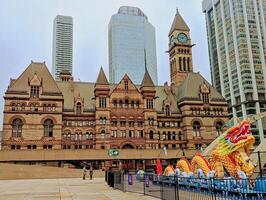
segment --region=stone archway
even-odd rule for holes
[[[134,149],[134,146],[131,144],[126,143],[126,145],[125,143],[122,147],[122,149]]]

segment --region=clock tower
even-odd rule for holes
[[[169,52],[170,71],[171,83],[178,85],[183,82],[189,73],[193,71],[192,58],[192,47],[190,35],[190,30],[189,28],[182,17],[177,9],[175,17],[173,22],[168,36],[169,38],[169,49],[168,54]]]

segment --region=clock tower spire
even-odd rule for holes
[[[178,85],[183,82],[189,73],[193,71],[192,58],[192,49],[193,45],[191,44],[190,31],[189,27],[187,25],[177,9],[176,14],[169,33],[168,35],[169,39],[169,47],[168,54],[169,52],[170,73],[171,83]]]

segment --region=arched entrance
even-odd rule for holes
[[[126,144],[122,146],[122,149],[134,149],[134,146],[130,144]]]

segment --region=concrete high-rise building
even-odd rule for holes
[[[55,19],[54,18],[53,37],[53,61],[52,72],[53,76],[56,80],[60,80],[59,79],[60,72],[65,71],[69,71],[72,75],[72,71],[73,39],[73,18],[69,16],[67,16],[57,15]]]
[[[157,63],[156,50],[155,29],[153,25],[149,23],[147,16],[138,8],[134,7],[123,6],[119,8],[118,13],[113,15],[109,23],[109,31],[108,35],[109,43],[109,78],[111,83],[118,83],[126,73],[135,84],[140,84],[142,80],[143,76],[145,72],[145,59],[146,63],[147,69],[155,85],[159,84],[158,83],[157,77]]]
[[[265,26],[266,16],[266,0],[204,0],[202,4],[206,19],[210,60],[211,67],[212,83],[225,98],[229,104],[229,117],[244,117],[266,111],[266,101],[265,97],[266,79],[265,53],[266,49],[266,30]],[[266,133],[266,121],[259,120],[253,127],[253,133],[256,137],[256,140],[263,139]]]

